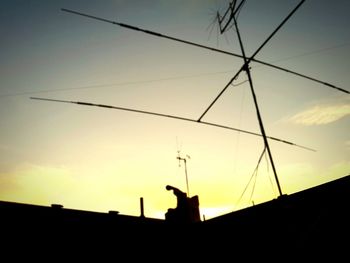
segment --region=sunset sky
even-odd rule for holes
[[[0,200],[42,205],[61,204],[66,208],[106,212],[116,210],[128,215],[140,215],[139,198],[144,197],[145,216],[163,218],[168,208],[176,207],[176,197],[164,187],[169,184],[186,191],[185,169],[176,158],[179,152],[182,157],[188,156],[187,165],[190,195],[199,195],[201,215],[209,218],[279,197],[268,156],[263,158],[256,176],[250,181],[264,147],[261,137],[184,121],[109,109],[35,100],[30,97],[97,103],[198,119],[213,100],[242,66],[242,59],[195,47],[61,11],[66,8],[231,52],[241,54],[239,44],[233,27],[224,35],[219,35],[215,21],[216,11],[223,13],[229,5],[229,0],[158,0],[140,1],[118,0],[89,1],[0,0],[0,19]],[[267,135],[317,150],[313,151],[270,140],[272,154],[283,193],[290,194],[348,175],[350,171],[350,98],[348,94],[288,73],[255,63],[250,63],[252,78]],[[307,75],[349,91],[350,75],[350,2],[346,0],[307,0],[259,53],[255,58]],[[247,55],[252,55],[255,51],[299,2],[298,0],[247,0],[238,17],[238,22]],[[242,72],[204,117],[204,121],[260,133],[255,108],[246,74]]]

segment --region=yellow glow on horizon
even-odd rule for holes
[[[56,202],[67,208],[105,212],[116,210],[122,213],[136,216],[140,215],[139,197],[143,197],[145,204],[145,215],[149,217],[155,217],[163,219],[167,209],[176,207],[176,198],[172,193],[165,190],[166,180],[160,183],[161,177],[147,183],[147,177],[143,183],[133,188],[134,179],[124,181],[121,186],[120,179],[114,175],[114,171],[99,176],[92,173],[83,175],[77,175],[70,170],[63,167],[38,166],[28,164],[24,164],[11,173],[1,174],[1,184],[0,199],[10,201],[48,206]],[[237,202],[247,181],[238,187],[234,187],[235,183],[229,175],[225,182],[208,182],[212,186],[210,187],[203,181],[194,181],[191,196],[198,195],[200,204],[200,214],[208,219],[225,213],[270,200],[275,197],[268,176],[265,172],[261,172],[257,180],[254,195],[251,197],[252,183],[238,204]],[[307,187],[312,187],[315,181],[314,176],[339,178],[350,170],[350,162],[336,163],[322,172],[307,164],[297,164],[285,166],[280,169],[284,179],[282,186],[287,193],[295,192],[299,183],[302,179]],[[182,176],[178,176],[179,182],[183,180]]]
[[[224,206],[222,207],[206,207],[200,208],[200,213],[202,217],[201,220],[203,221],[205,217],[205,220],[213,218],[231,212],[235,210],[233,206]]]

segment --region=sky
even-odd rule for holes
[[[41,205],[61,204],[66,208],[104,212],[115,210],[127,215],[140,215],[140,197],[143,197],[145,216],[163,219],[168,208],[176,207],[176,197],[164,187],[169,184],[187,192],[184,162],[179,163],[176,156],[186,157],[189,195],[199,195],[200,213],[207,219],[277,198],[279,194],[269,158],[265,153],[256,171],[259,158],[265,148],[262,137],[185,121],[110,109],[29,99],[35,97],[103,104],[179,116],[197,120],[213,100],[242,66],[243,59],[181,43],[65,12],[61,8],[70,9],[234,53],[241,54],[236,32],[232,26],[224,35],[219,35],[216,12],[224,13],[230,1],[221,0],[164,0],[132,1],[120,0],[88,1],[0,0],[0,7],[0,157],[0,200]],[[271,140],[269,144],[283,194],[290,194],[346,176],[350,170],[350,95],[316,82],[256,63],[250,63],[251,75],[266,134],[310,148],[314,151]],[[298,72],[349,91],[350,73],[350,19],[348,15],[350,4],[348,0],[307,0],[256,56],[256,59]],[[299,2],[295,0],[247,0],[238,16],[238,24],[246,54],[251,56]],[[242,72],[201,120],[261,134],[246,73]]]

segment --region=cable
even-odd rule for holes
[[[181,79],[194,78],[198,77],[214,75],[231,73],[233,71],[218,71],[220,72],[204,73],[196,74],[171,77],[156,79],[145,80],[135,81],[131,81],[115,83],[105,84],[90,85],[86,86],[76,87],[67,88],[51,89],[35,91],[29,91],[13,93],[6,94],[0,95],[0,99],[1,98],[16,96],[28,95],[35,94],[46,93],[57,92],[68,91],[77,90],[88,89],[101,88],[117,86],[130,85],[142,84],[149,83],[174,80]]]
[[[241,85],[249,81],[250,80],[245,80],[241,82],[236,84],[231,83],[232,86],[236,87]]]
[[[272,61],[272,63],[277,63],[283,61],[285,61],[301,57],[312,55],[318,53],[335,49],[350,45],[350,43],[342,43],[344,44],[336,45],[324,48],[311,51],[306,52],[296,55],[287,57]]]
[[[270,175],[269,168],[269,163],[266,155],[265,154],[265,158],[267,169],[267,173],[271,187],[274,194],[276,197],[276,192],[274,187],[273,186],[272,180]]]
[[[243,196],[249,185],[254,176],[258,175],[257,174],[257,171],[263,156],[265,154],[266,148],[265,146],[260,156],[257,164],[250,178],[241,195],[236,203],[236,205],[238,205]],[[254,186],[255,188],[255,183]],[[252,194],[251,195],[252,197]]]
[[[55,89],[51,89],[35,91],[31,91],[12,93],[0,95],[0,99],[2,98],[16,96],[28,95],[44,93],[57,92],[76,90],[100,88],[116,86],[131,85],[141,84],[162,81],[166,81],[179,79],[194,78],[204,76],[223,74],[231,73],[233,71],[217,71],[219,72],[202,73],[198,74],[178,76],[155,79],[135,81],[124,82],[105,84],[90,85],[78,87],[65,88]],[[301,57],[307,56],[326,51],[344,47],[350,45],[350,43],[344,43],[342,44],[336,45],[306,52],[288,57],[278,59],[271,62],[271,63],[275,63],[290,60]],[[302,77],[324,84],[334,86],[327,83],[327,84],[322,81],[314,79],[304,75]],[[333,87],[348,94],[348,91],[337,87]],[[273,67],[278,67],[280,70],[289,72],[289,70],[280,68],[277,66],[273,65]],[[263,64],[252,66],[252,68],[257,68],[262,66]],[[292,73],[296,75],[301,75],[298,73],[294,72]],[[235,85],[231,84],[233,86],[237,86],[242,83],[239,83]],[[269,64],[270,67],[273,64]]]

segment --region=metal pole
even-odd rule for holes
[[[182,158],[179,156],[176,158],[180,161],[178,162],[184,161],[185,171],[186,182],[187,192],[187,196],[190,197],[189,188],[188,178],[187,169],[187,162],[186,158]]]
[[[184,160],[185,170],[186,181],[187,191],[187,196],[190,197],[189,186],[188,182],[187,167],[187,163],[186,158],[182,159]]]
[[[209,106],[201,116],[198,120],[199,122],[209,110],[223,93],[234,80],[242,71],[246,70],[246,67],[262,49],[268,42],[286,22],[292,15],[301,5],[305,0],[302,0],[293,10],[280,24],[258,48],[251,57],[241,56],[244,59],[245,63],[239,70],[235,75],[224,88]],[[232,19],[235,19],[234,15],[233,17],[232,15]]]
[[[140,200],[140,210],[141,214],[140,212],[140,217],[142,218],[146,217],[144,215],[144,206],[143,197],[141,197]]]
[[[237,22],[235,17],[233,17],[235,26],[243,57],[244,63],[244,70],[246,71],[248,78],[256,110],[258,120],[261,132],[263,136],[264,143],[267,150],[270,161],[273,171],[276,182],[280,196],[282,195],[282,192],[275,167],[272,155],[267,138],[264,127],[257,100],[253,85],[252,79],[249,67],[249,61],[246,56],[243,44],[240,33],[238,27]]]

